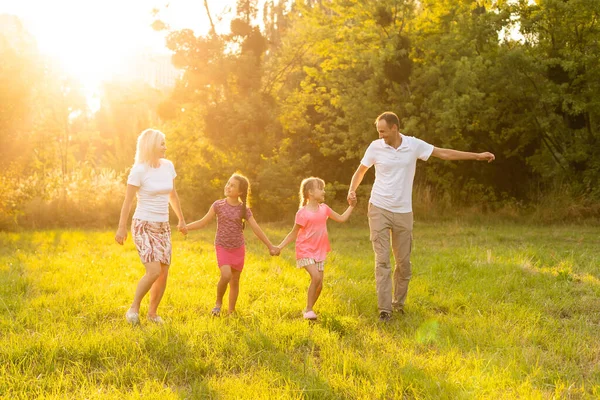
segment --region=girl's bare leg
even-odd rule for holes
[[[239,292],[239,284],[241,273],[242,272],[234,269],[231,269],[231,279],[229,284],[230,288],[229,297],[229,313],[235,312],[235,308]]]
[[[315,264],[311,264],[305,267],[311,278],[311,282],[308,289],[307,298],[307,304],[306,311],[312,311],[314,305],[318,299],[320,295],[322,289],[323,275],[323,271],[318,271],[318,270]]]
[[[222,301],[228,285],[230,283],[232,276],[232,268],[228,265],[223,265],[220,269],[221,276],[219,281],[217,285],[217,294],[215,306],[219,308],[222,306]]]

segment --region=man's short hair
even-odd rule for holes
[[[399,120],[398,116],[394,113],[389,111],[386,111],[378,116],[375,121],[375,126],[381,119],[385,120],[389,127],[391,128],[394,124],[398,127],[399,127]]]

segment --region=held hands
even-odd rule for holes
[[[118,228],[118,229],[115,236],[115,240],[118,244],[123,245],[127,237],[127,229],[125,228]]]
[[[179,232],[180,232],[184,235],[187,235],[188,231],[187,225],[186,225],[185,221],[180,220],[178,223],[177,227]]]
[[[477,160],[480,161],[486,161],[489,163],[495,160],[495,155],[489,152],[484,152],[482,153],[478,153],[477,156]]]
[[[349,205],[353,207],[356,206],[357,202],[357,198],[356,193],[355,191],[349,191],[348,193],[347,200]]]
[[[271,246],[269,249],[270,255],[273,256],[278,256],[280,255],[281,249],[277,246]]]

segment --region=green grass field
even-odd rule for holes
[[[115,244],[113,231],[50,231],[0,234],[0,398],[32,398],[113,399],[154,398],[158,399],[195,398],[429,399],[600,398],[600,227],[573,226],[545,227],[508,224],[482,225],[416,222],[414,230],[413,275],[405,314],[384,325],[377,320],[373,259],[366,226],[329,224],[333,250],[327,262],[323,294],[315,309],[321,318],[314,325],[301,320],[308,282],[307,273],[296,269],[291,245],[279,258],[272,258],[248,230],[248,250],[236,316],[210,318],[218,275],[212,243],[214,228],[191,233],[186,241],[175,233],[173,262],[166,294],[158,311],[168,323],[161,327],[143,321],[140,327],[130,327],[123,318],[143,269],[130,237],[124,247]],[[277,243],[287,231],[288,226],[266,225],[266,233]],[[140,313],[147,310],[147,298]]]

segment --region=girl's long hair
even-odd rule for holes
[[[153,129],[146,129],[138,135],[135,158],[135,164],[147,164],[149,165],[157,160],[156,153],[157,155],[157,149],[160,148],[162,141],[165,140],[165,135],[160,131]]]
[[[244,230],[247,214],[247,207],[249,207],[251,191],[250,184],[248,178],[238,172],[236,172],[230,177],[238,181],[239,187],[240,193],[241,191],[240,197],[243,206],[242,213],[242,227]]]
[[[321,179],[317,177],[310,177],[304,179],[301,183],[299,193],[299,198],[300,200],[299,205],[299,209],[306,205],[309,199],[308,196],[310,189],[317,188],[321,189],[325,187],[325,182]]]

